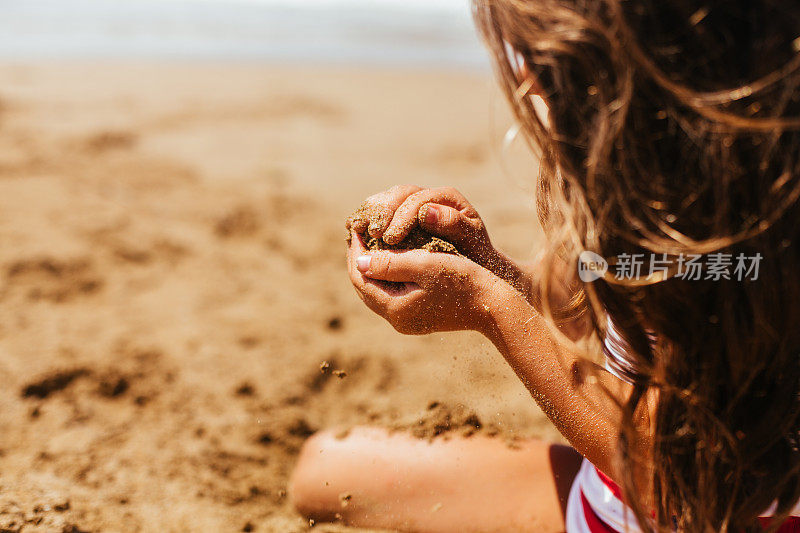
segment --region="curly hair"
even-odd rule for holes
[[[776,502],[771,528],[777,528],[800,497],[800,209],[800,4],[795,0],[690,1],[686,0],[473,0],[473,14],[493,57],[494,67],[528,141],[541,156],[538,190],[539,214],[553,251],[577,269],[579,254],[587,249],[609,259],[627,254],[657,254],[672,260],[682,255],[719,253],[763,257],[757,278],[683,279],[672,266],[666,273],[633,283],[607,276],[593,282],[578,282],[575,301],[582,303],[598,340],[603,338],[608,317],[629,346],[634,392],[620,403],[623,419],[618,441],[622,491],[642,529],[663,531],[763,531],[757,518]],[[636,431],[635,416],[652,401],[653,435],[645,454],[649,473],[643,483],[633,475],[637,454],[630,444]],[[537,111],[532,92],[546,101],[549,118]]]

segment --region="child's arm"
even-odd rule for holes
[[[389,244],[401,242],[416,225],[454,244],[464,255],[511,285],[523,294],[532,305],[537,305],[540,299],[540,257],[529,263],[517,262],[494,247],[483,222],[477,211],[467,199],[457,190],[449,187],[426,189],[413,185],[399,185],[369,197],[347,221],[347,228],[359,233],[367,232],[373,237],[382,238]],[[557,257],[552,267],[555,283],[551,286],[550,303],[552,309],[562,308],[569,298],[568,286],[575,276]],[[578,320],[570,326],[570,334],[577,336],[582,328]]]
[[[561,347],[553,340],[545,320],[516,289],[487,270],[463,258],[423,251],[394,251],[366,252],[358,234],[354,233],[349,258],[351,278],[364,303],[402,333],[419,334],[438,331],[475,330],[481,332],[493,342],[546,414],[570,443],[594,464],[612,477],[616,474],[614,459],[620,411],[591,376],[581,377],[577,356]],[[608,378],[606,385],[622,400],[629,392],[625,384],[603,372]],[[402,290],[383,288],[379,280],[406,282],[407,288]],[[645,435],[634,445],[636,452],[647,449]],[[359,257],[370,257],[369,261],[359,261]]]
[[[348,256],[351,280],[365,303],[402,333],[415,334],[455,330],[478,330],[489,338],[509,363],[547,415],[567,439],[594,464],[612,476],[616,474],[613,461],[619,424],[619,410],[592,376],[581,377],[579,357],[562,348],[552,339],[548,325],[527,299],[531,296],[476,262],[455,256],[418,251],[367,252],[358,234],[369,228],[371,234],[380,235],[393,230],[394,219],[415,221],[416,217],[404,216],[405,204],[410,212],[429,202],[447,202],[446,209],[439,210],[454,231],[436,231],[470,255],[476,251],[486,256],[489,239],[473,208],[449,189],[442,191],[420,191],[417,187],[417,192],[375,197],[369,211],[373,215],[383,209],[388,210],[380,225],[355,216],[347,221],[353,236]],[[601,372],[606,385],[620,401],[630,393],[627,386],[611,376]],[[642,436],[633,444],[635,453],[646,449],[648,424],[644,413]],[[388,288],[378,280],[405,282],[404,289]]]
[[[615,458],[621,414],[614,400],[602,390],[605,386],[617,401],[625,401],[632,390],[629,386],[606,372],[596,372],[588,375],[580,366],[581,357],[555,342],[543,317],[511,287],[498,280],[482,292],[478,300],[486,312],[477,324],[478,330],[493,342],[543,410],[566,439],[595,465],[613,478],[619,479]],[[633,452],[642,458],[649,448],[649,413],[642,413],[638,429],[637,441],[633,443]],[[641,478],[647,472],[637,472],[636,476]]]

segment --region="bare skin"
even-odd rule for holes
[[[348,268],[352,284],[365,304],[403,334],[417,334],[462,330],[477,330],[493,342],[545,412],[574,448],[563,451],[563,460],[552,461],[552,445],[536,441],[524,442],[521,451],[510,452],[502,442],[479,438],[455,439],[431,445],[362,428],[339,442],[326,433],[309,441],[303,450],[292,483],[293,502],[303,514],[329,520],[339,515],[353,525],[420,531],[563,531],[563,500],[583,456],[614,478],[616,473],[615,449],[620,414],[613,400],[601,390],[596,379],[583,380],[578,372],[580,356],[563,348],[552,337],[548,324],[532,305],[538,286],[535,266],[517,264],[493,247],[477,211],[459,192],[451,188],[425,189],[406,184],[371,197],[347,222],[352,236],[348,251]],[[452,242],[466,257],[416,250],[367,252],[359,235],[365,231],[390,243],[400,242],[416,224]],[[357,492],[366,502],[343,513],[338,497],[339,490]],[[610,376],[601,383],[621,399],[628,393],[627,386]],[[641,438],[633,446],[646,450],[649,424],[644,415]],[[580,335],[585,325],[572,323],[569,336]],[[444,498],[445,504],[434,514],[428,509]],[[402,290],[383,281],[403,282]],[[504,506],[505,502],[514,502],[516,511]]]
[[[356,428],[345,439],[338,439],[331,431],[316,435],[304,446],[290,489],[295,505],[302,514],[317,521],[335,521],[364,527],[426,532],[564,532],[564,514],[569,488],[583,458],[570,447],[537,441],[525,441],[513,449],[500,440],[477,436],[473,438],[438,439],[431,443],[400,433],[391,434],[379,428]]]

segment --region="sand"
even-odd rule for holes
[[[399,250],[407,250],[422,249],[431,252],[445,253],[458,255],[462,255],[454,245],[446,240],[435,236],[419,228],[415,228],[411,230],[406,238],[399,242],[391,245],[386,243],[383,239],[372,237],[365,233],[362,237],[368,250],[384,250],[388,249]]]
[[[451,243],[441,238],[437,237],[418,227],[414,227],[404,239],[394,244],[388,244],[381,238],[371,236],[366,232],[359,236],[364,243],[367,250],[375,251],[380,250],[423,250],[434,253],[442,253],[458,255],[462,255],[458,249]],[[397,290],[401,290],[405,288],[406,284],[401,282],[385,281],[380,281],[380,284],[390,289]],[[345,241],[349,243],[351,238],[349,232]]]
[[[497,244],[516,256],[531,256],[538,238],[530,193],[536,165],[520,150],[501,157],[497,145],[510,121],[488,75],[427,72],[390,72],[276,67],[270,66],[124,64],[0,65],[0,530],[28,531],[306,531],[310,525],[293,511],[285,487],[301,443],[317,430],[375,423],[430,439],[485,430],[508,436],[557,436],[522,386],[488,342],[473,333],[404,337],[364,307],[347,280],[341,235],[344,218],[368,195],[398,183],[457,186],[478,206]],[[316,524],[315,531],[355,531],[340,525]]]

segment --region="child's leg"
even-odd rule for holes
[[[466,438],[436,439],[432,444],[401,433],[392,434],[378,428],[356,428],[346,438],[338,439],[330,431],[313,436],[303,448],[289,489],[295,505],[302,514],[320,521],[333,521],[339,515],[345,523],[356,526],[431,532],[509,531],[518,532],[564,531],[564,515],[569,488],[580,466],[582,457],[572,448],[533,440],[520,441],[517,448],[511,449],[502,440],[476,436]]]

